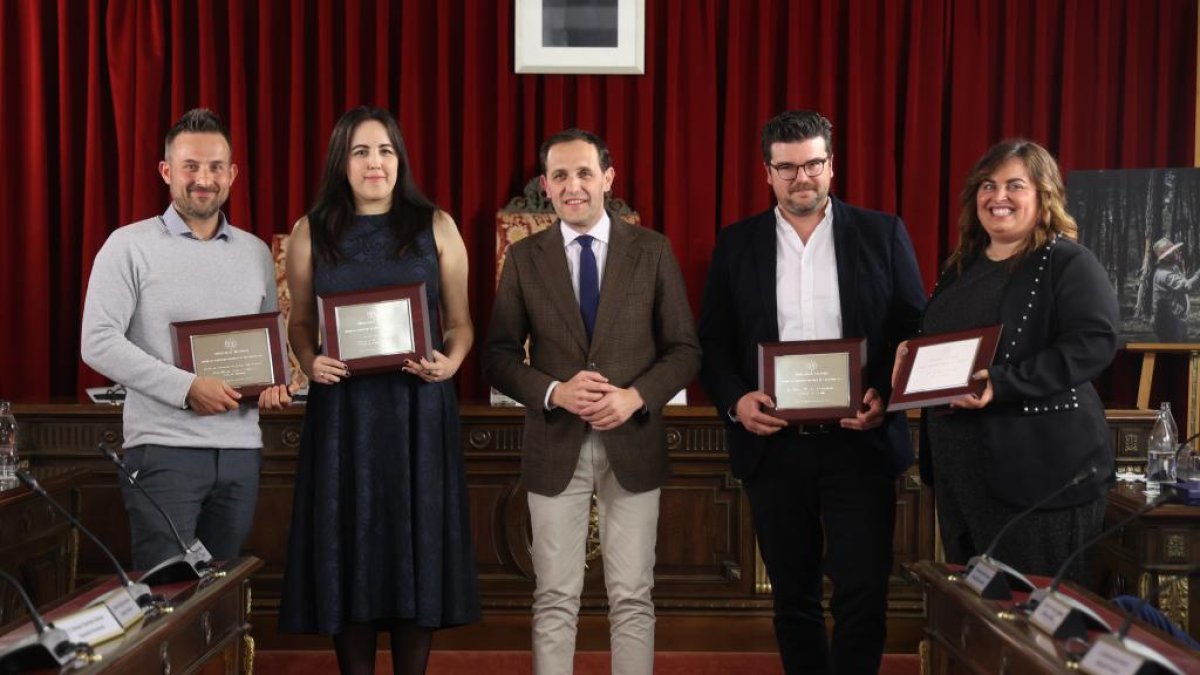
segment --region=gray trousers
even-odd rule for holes
[[[257,497],[262,457],[261,448],[238,449],[186,448],[146,444],[127,448],[124,453],[124,461],[137,480],[168,514],[186,543],[198,537],[216,560],[229,560],[238,556],[252,526]],[[129,518],[134,570],[146,570],[181,551],[164,518],[137,488],[122,475],[118,479]]]

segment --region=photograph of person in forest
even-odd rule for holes
[[[1121,316],[1120,337],[1123,343],[1200,343],[1200,314],[1190,311],[1200,300],[1200,267],[1200,168],[1075,171],[1067,175],[1069,210],[1079,225],[1080,242],[1092,250],[1106,269],[1119,299]]]

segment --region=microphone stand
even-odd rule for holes
[[[1112,675],[1114,666],[1120,666],[1120,672],[1130,675],[1184,675],[1181,671],[1156,649],[1127,636],[1135,620],[1135,613],[1120,607],[1126,618],[1114,634],[1101,636],[1092,644],[1079,663],[1079,670],[1090,675]],[[1139,610],[1155,600],[1166,589],[1177,585],[1199,569],[1193,566],[1184,575],[1156,588],[1144,599],[1139,598]]]
[[[185,543],[172,520],[165,510],[144,488],[116,453],[102,441],[97,447],[123,474],[129,481],[165,519],[180,549],[180,553],[163,560],[149,570],[143,573],[138,581],[148,585],[156,585],[200,579],[213,575],[222,576],[223,574],[214,568],[211,554],[197,537],[190,545]]]
[[[0,673],[14,673],[42,669],[61,669],[79,658],[93,660],[93,652],[88,644],[72,642],[66,632],[47,623],[36,609],[28,595],[17,580],[7,572],[0,570],[0,576],[13,586],[30,616],[35,630],[34,634],[20,640],[0,652]]]
[[[968,561],[967,574],[964,578],[965,584],[985,599],[1008,600],[1012,599],[1012,588],[1025,592],[1034,590],[1035,586],[1030,580],[1014,568],[993,558],[992,554],[1003,537],[1015,524],[1069,489],[1096,475],[1098,469],[1093,465],[1075,476],[1068,482],[1009,520],[995,536],[983,554],[973,557]]]
[[[132,582],[111,550],[106,546],[70,512],[55,501],[28,471],[18,470],[16,474],[18,480],[47,501],[79,531],[93,541],[109,560],[115,569],[119,582],[128,598],[119,593],[111,593],[98,600],[106,605],[124,628],[143,618],[145,609],[163,610],[165,599],[160,595],[154,595],[146,584]]]
[[[1064,576],[1072,563],[1084,552],[1128,523],[1170,500],[1170,494],[1162,494],[1079,547],[1066,559],[1049,585],[1030,594],[1028,606],[1035,608],[1029,619],[1035,626],[1056,638],[1062,639],[1074,637],[1082,639],[1086,638],[1089,627],[1111,633],[1112,629],[1095,611],[1071,597],[1057,591]]]

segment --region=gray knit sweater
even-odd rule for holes
[[[173,365],[170,323],[274,311],[277,307],[275,271],[268,247],[255,236],[225,223],[215,238],[201,241],[183,232],[187,228],[171,206],[164,215],[123,226],[112,233],[94,260],[84,307],[81,341],[82,359],[95,370],[128,389],[122,418],[126,448],[149,443],[177,447],[227,448],[257,448],[262,446],[257,407],[246,405],[227,413],[205,417],[183,408],[194,375]]]

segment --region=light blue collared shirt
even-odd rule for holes
[[[200,240],[178,213],[173,202],[172,202],[161,216],[161,220],[170,234]],[[219,218],[219,224],[214,239],[229,240],[230,236],[230,225],[223,212],[218,212]]]

